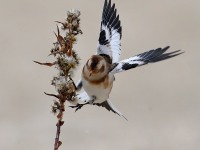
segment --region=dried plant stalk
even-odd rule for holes
[[[61,27],[57,26],[57,33],[55,33],[57,40],[54,44],[54,46],[51,50],[50,56],[51,55],[53,55],[56,59],[56,61],[52,63],[42,63],[37,61],[33,61],[36,63],[41,65],[50,66],[48,67],[55,66],[58,70],[58,75],[54,77],[53,76],[52,85],[56,87],[57,93],[58,94],[51,94],[45,93],[46,95],[55,97],[56,98],[52,106],[52,113],[57,114],[57,118],[58,120],[56,125],[57,127],[56,136],[54,146],[54,150],[58,150],[58,149],[62,143],[60,139],[61,126],[64,124],[63,117],[65,109],[65,102],[68,101],[73,101],[74,96],[76,95],[76,91],[73,83],[74,83],[71,77],[72,73],[79,63],[79,58],[76,52],[74,51],[73,46],[77,40],[77,35],[82,34],[82,32],[80,28],[80,11],[73,9],[72,10],[67,12],[67,17],[65,21],[66,22],[62,22],[56,21]]]

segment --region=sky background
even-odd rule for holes
[[[154,64],[151,64],[122,73],[116,75],[116,80],[110,98],[113,103],[128,119],[128,121],[102,108],[94,106],[86,106],[75,113],[73,109],[67,107],[70,104],[66,104],[66,111],[64,117],[65,123],[62,128],[61,137],[63,144],[59,150],[71,149],[72,150],[122,150],[191,150],[200,149],[200,56],[200,1],[196,0],[124,0],[112,0],[116,5],[122,24],[123,31],[122,42],[122,59],[135,55],[154,48],[163,47],[170,45],[170,51],[182,49],[185,53],[175,58]],[[42,92],[55,93],[54,87],[50,85],[52,77],[57,73],[54,67],[50,68],[34,64],[33,60],[44,62],[54,61],[54,57],[47,57],[55,39],[53,32],[57,30],[55,20],[63,21],[66,16],[67,10],[74,8],[81,10],[81,27],[84,35],[79,36],[75,48],[81,58],[81,64],[75,73],[74,80],[78,81],[83,65],[91,55],[95,53],[99,31],[104,0],[58,0],[1,0],[0,11],[0,119],[0,150],[36,150],[53,149],[56,127],[56,117],[50,111],[50,107],[53,102],[53,98],[47,96]]]

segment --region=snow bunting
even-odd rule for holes
[[[164,53],[169,49],[169,46],[162,48],[157,48],[129,58],[121,61],[119,61],[121,52],[121,45],[122,29],[121,24],[119,19],[119,15],[117,15],[117,11],[115,7],[115,4],[111,4],[111,0],[108,2],[105,0],[102,16],[100,32],[96,54],[91,56],[84,66],[82,72],[82,77],[77,86],[77,91],[83,87],[84,91],[76,96],[72,104],[76,105],[71,108],[76,108],[76,110],[80,109],[83,105],[87,104],[91,104],[104,107],[108,110],[113,112],[119,115],[124,117],[122,113],[117,110],[109,100],[109,95],[111,91],[115,77],[114,79],[114,74],[134,68],[140,66],[150,63],[158,62],[167,59],[174,57],[183,53],[179,50],[168,53]]]

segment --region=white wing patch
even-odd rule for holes
[[[98,55],[103,54],[109,55],[112,60],[112,63],[118,62],[120,58],[121,52],[121,40],[122,32],[121,34],[122,29],[121,24],[119,19],[119,15],[116,14],[117,10],[115,9],[115,5],[114,3],[111,7],[111,0],[109,0],[109,3],[107,3],[107,0],[105,0],[104,7],[102,15],[102,19],[100,32],[99,41],[97,48],[97,53]]]

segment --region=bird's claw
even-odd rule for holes
[[[70,106],[68,107],[75,108],[75,112],[83,107],[83,105],[82,104],[78,104],[75,106]]]

